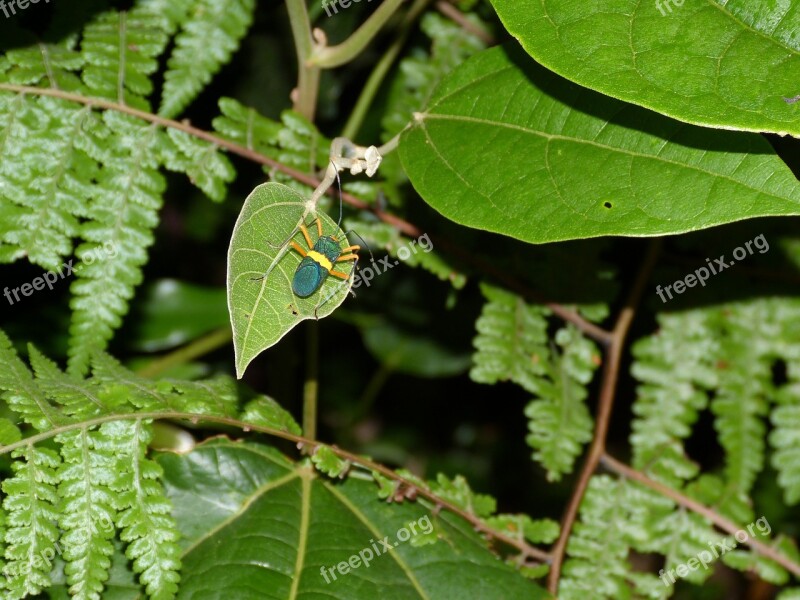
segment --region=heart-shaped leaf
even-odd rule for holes
[[[440,83],[425,110],[401,137],[400,156],[414,187],[431,206],[458,223],[536,243],[609,235],[647,236],[691,231],[751,217],[800,214],[800,186],[792,173],[760,135],[708,129],[689,125],[584,89],[539,66],[516,46],[489,49],[469,59]]]
[[[800,93],[800,13],[795,2],[768,0],[605,0],[596,3],[583,0],[491,0],[505,27],[538,62],[572,81],[611,96],[646,107],[689,123],[733,129],[800,135],[800,104],[786,103]]]
[[[306,463],[294,463],[267,446],[217,439],[201,445],[186,455],[164,454],[158,458],[165,471],[165,484],[182,536],[182,577],[179,598],[234,598],[241,600],[322,598],[346,600],[385,598],[394,600],[472,598],[484,600],[516,598],[547,598],[547,593],[492,554],[470,524],[445,511],[435,513],[421,502],[391,503],[379,499],[377,485],[351,477],[336,484],[325,479]]]
[[[353,279],[344,280],[330,276],[315,293],[306,298],[300,298],[292,292],[292,279],[302,257],[288,245],[290,237],[308,251],[307,244],[298,227],[305,222],[312,242],[316,242],[318,234],[314,221],[317,216],[322,224],[323,235],[333,236],[342,243],[342,248],[347,245],[344,234],[327,214],[314,212],[299,193],[282,184],[271,182],[257,186],[245,201],[233,232],[228,254],[228,278],[227,283],[228,305],[233,334],[237,377],[241,378],[248,364],[259,354],[276,343],[301,320],[326,317],[345,300]],[[354,266],[353,261],[344,261],[335,264],[335,270],[350,275]]]

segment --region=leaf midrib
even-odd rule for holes
[[[295,600],[298,595],[299,586],[303,571],[309,531],[311,495],[312,492],[311,487],[314,476],[313,472],[309,471],[309,467],[306,467],[301,470],[296,471],[301,477],[302,488],[301,497],[301,514],[297,555],[289,598],[291,600]]]
[[[300,476],[297,471],[292,471],[276,480],[272,480],[258,488],[245,500],[237,510],[211,529],[199,537],[181,553],[182,559],[189,555],[193,550],[244,514],[252,504],[267,492],[282,486]]]
[[[383,538],[380,531],[367,516],[334,486],[326,483],[326,489],[335,497],[360,521],[369,529],[376,539]],[[414,575],[413,571],[405,561],[395,552],[387,552],[395,561],[406,576],[422,600],[431,600]]]
[[[426,132],[426,136],[434,146],[434,141],[427,133],[427,129],[424,124],[424,120],[437,120],[463,122],[484,125],[516,131],[545,138],[548,142],[553,141],[561,141],[592,146],[605,151],[617,153],[637,158],[659,161],[665,164],[697,172],[718,179],[725,180],[760,195],[764,195],[785,202],[792,202],[790,198],[785,198],[757,188],[724,174],[714,172],[695,166],[654,155],[645,154],[599,143],[595,141],[567,136],[559,134],[550,134],[525,127],[525,126],[460,115],[452,115],[425,113],[421,126]]]

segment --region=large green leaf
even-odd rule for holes
[[[300,598],[356,600],[363,598],[424,599],[479,598],[483,600],[515,598],[545,598],[545,593],[491,553],[469,524],[444,511],[435,516],[420,502],[390,504],[378,498],[376,484],[352,478],[334,484],[317,475],[307,463],[294,464],[269,447],[217,439],[201,445],[188,455],[164,454],[158,459],[165,471],[166,485],[183,538],[181,598],[254,600]],[[412,522],[419,534],[400,543],[402,527],[409,533]],[[349,572],[342,574],[336,566],[352,561]],[[328,583],[320,572],[324,568],[334,568],[335,579],[327,572]],[[394,548],[388,550],[378,541],[387,536]],[[368,557],[367,549],[374,555],[368,564],[351,558]]]
[[[317,241],[317,228],[311,225],[316,215],[321,219],[324,235],[336,236],[341,241],[345,235],[326,214],[309,211],[306,200],[297,192],[282,184],[270,182],[256,187],[246,200],[234,228],[228,254],[228,304],[233,332],[237,377],[241,378],[247,366],[259,353],[273,345],[302,320],[327,316],[344,301],[352,283],[352,277],[345,281],[330,276],[318,291],[306,298],[298,298],[292,291],[292,278],[301,258],[297,252],[291,251],[288,242],[289,235],[302,247],[308,246],[297,226],[303,222],[307,223],[312,241]],[[349,274],[353,268],[353,261],[336,263],[336,270]]]
[[[431,206],[458,223],[536,243],[608,235],[644,236],[686,232],[751,217],[800,213],[800,189],[794,176],[763,138],[756,134],[712,130],[690,126],[582,88],[541,67],[517,48],[504,47],[489,49],[468,60],[438,86],[425,112],[416,114],[414,123],[402,136],[399,152],[413,185]]]
[[[785,102],[800,93],[800,10],[796,2],[767,0],[607,0],[588,2],[584,0],[491,0],[506,28],[538,62],[572,81],[620,99],[635,103],[689,123],[750,131],[800,134],[800,106]]]

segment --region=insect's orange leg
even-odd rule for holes
[[[348,255],[343,255],[338,258],[337,258],[335,262],[338,262],[350,260],[358,260],[358,255],[354,254],[346,254]]]
[[[307,256],[307,252],[298,244],[292,240],[290,243],[293,249],[297,251],[302,257],[306,257]],[[312,247],[314,246],[309,246]]]
[[[353,245],[342,249],[342,254],[345,254],[349,252],[356,252],[360,250],[361,246],[357,245]]]
[[[330,272],[329,270],[329,275],[342,279],[347,280],[350,276],[351,275],[345,273],[333,270],[331,270]]]
[[[307,244],[309,249],[313,248],[314,246],[311,239],[307,229],[306,229],[305,225],[301,223],[299,227],[301,232],[303,235]]]

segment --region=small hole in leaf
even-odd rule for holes
[[[608,201],[607,201],[603,203],[603,206],[608,209],[612,208],[612,203]]]

